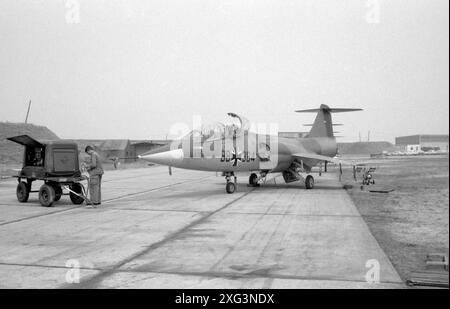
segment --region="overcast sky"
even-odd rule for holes
[[[367,131],[371,130],[371,139],[394,141],[395,136],[422,133],[448,133],[449,111],[449,0],[337,0],[285,1],[206,0],[116,1],[109,0],[63,1],[0,0],[0,121],[24,122],[28,100],[33,100],[29,122],[47,126],[62,138],[164,138],[172,124],[179,122],[192,123],[192,114],[201,115],[204,122],[221,121],[230,110],[256,122],[277,122],[282,131],[306,131],[302,124],[313,122],[314,114],[295,114],[294,110],[327,104],[334,107],[362,107],[363,112],[334,115],[334,121],[346,124],[339,129],[342,141],[358,140],[359,131],[367,140]],[[75,14],[79,2],[79,15]]]

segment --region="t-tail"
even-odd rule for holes
[[[317,113],[317,115],[310,131],[307,137],[334,137],[333,130],[333,126],[331,113],[351,112],[356,111],[360,111],[363,109],[355,108],[331,108],[323,103],[318,109],[312,109],[298,110],[295,112],[304,113],[311,113],[309,112]]]

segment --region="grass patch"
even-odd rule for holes
[[[353,188],[347,190],[374,236],[388,256],[403,280],[408,279],[411,272],[415,271],[426,270],[424,260],[427,254],[432,252],[449,253],[449,159],[448,155],[433,157],[411,157],[389,158],[374,161],[374,165],[378,167],[375,174],[377,185],[396,190],[387,194],[369,193],[368,190],[361,191],[359,185],[355,185],[350,171],[345,172],[343,178],[345,184],[354,184]]]

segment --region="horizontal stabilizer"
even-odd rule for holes
[[[317,113],[315,120],[311,127],[312,127],[308,135],[308,138],[325,137],[333,138],[333,130],[332,113],[351,112],[356,111],[360,111],[363,109],[355,108],[331,108],[327,105],[321,104],[319,108],[313,109],[308,109],[298,110],[295,112],[304,113]]]
[[[343,126],[343,124],[338,124],[340,123],[334,124],[334,123],[331,125],[336,126]],[[307,127],[311,126],[311,127],[315,124],[303,124],[303,126],[309,126]]]
[[[322,110],[325,110],[331,113],[354,112],[352,111],[362,111],[362,109],[358,108],[329,108],[330,107],[326,108],[310,109],[296,110],[296,112],[301,113],[316,113]]]

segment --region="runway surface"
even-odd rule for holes
[[[96,210],[72,205],[68,197],[64,196],[50,208],[41,207],[36,194],[32,194],[28,203],[18,203],[15,194],[16,180],[0,181],[0,288],[400,288],[404,287],[398,274],[375,239],[335,175],[331,173],[316,178],[316,189],[306,191],[300,183],[284,184],[282,177],[275,177],[259,188],[247,187],[247,177],[238,177],[238,191],[233,194],[225,193],[225,179],[212,173],[174,169],[172,177],[168,175],[167,167],[153,167],[142,169],[110,171],[105,174],[103,185],[103,204]],[[367,283],[366,278],[379,265],[381,283]],[[66,278],[72,278],[76,264],[80,266],[80,283],[68,283]]]

